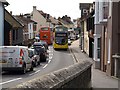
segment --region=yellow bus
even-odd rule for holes
[[[68,28],[63,26],[57,26],[56,28],[55,26],[54,33],[54,37],[53,48],[56,49],[63,49],[67,50],[68,48]]]

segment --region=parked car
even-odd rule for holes
[[[68,45],[72,45],[70,44],[72,43],[70,39],[68,39]]]
[[[46,41],[40,40],[41,45],[43,45],[47,51],[48,48],[48,45]]]
[[[33,45],[33,46],[37,53],[38,52],[40,56],[40,61],[44,61],[45,62],[47,58],[47,49],[46,51],[45,46],[42,45],[41,42],[35,42]]]
[[[29,49],[31,48],[28,49],[29,55],[29,56],[32,60],[35,68],[37,65],[40,65],[40,57],[38,51],[37,53],[35,49]]]
[[[2,70],[5,71],[11,71],[16,70],[16,71],[20,70],[21,72],[25,74],[27,70],[33,71],[33,63],[31,59],[29,58],[28,53],[28,48],[24,46],[0,46],[0,54],[1,52],[0,57],[0,66],[2,66]]]
[[[77,33],[76,38],[76,40],[79,39],[79,35]]]

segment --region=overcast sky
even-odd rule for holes
[[[56,18],[60,16],[61,18],[63,15],[67,15],[69,16],[73,19],[79,18],[80,16],[79,3],[86,2],[86,3],[91,2],[91,3],[95,0],[7,0],[10,5],[5,8],[9,11],[12,11],[14,15],[22,13],[24,14],[27,13],[31,13],[33,9],[33,6],[37,6],[38,11],[39,10],[43,10],[44,12],[49,14]]]

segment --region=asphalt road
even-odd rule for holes
[[[30,72],[28,72],[25,74],[24,75],[18,72],[6,72],[2,74],[2,82],[1,80],[0,84],[2,87],[3,88],[10,88],[15,87],[15,86],[20,84],[24,82],[26,82],[35,78],[42,77],[42,76],[50,73],[57,70],[61,69],[65,67],[67,67],[73,64],[74,64],[74,60],[71,53],[70,54],[70,50],[66,51],[62,50],[55,51],[52,46],[49,46],[49,51],[48,49],[49,55],[49,59],[48,57],[47,62],[43,63],[41,63],[41,65],[34,68],[34,71]]]

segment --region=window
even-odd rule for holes
[[[66,37],[56,37],[55,42],[55,43],[60,45],[64,45],[68,42]]]
[[[31,29],[31,23],[30,25],[30,31]]]
[[[99,39],[98,37],[97,46],[97,58],[100,59],[101,54],[100,53],[101,41],[100,37]]]
[[[30,40],[31,38],[31,32],[30,34]]]
[[[18,30],[16,30],[16,41],[18,38]]]
[[[98,46],[96,47],[100,48],[100,46],[101,42],[99,41],[101,41],[99,37],[98,40]]]
[[[109,3],[107,2],[103,2],[103,11],[104,15],[103,13],[103,19],[107,19],[108,18],[108,14],[109,8],[108,7]]]
[[[41,30],[46,31],[48,30],[47,26],[46,28],[41,28]]]
[[[13,34],[12,35],[14,41],[15,39],[15,30],[13,30]]]

